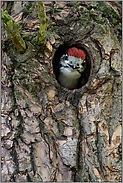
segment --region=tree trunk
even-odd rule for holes
[[[122,118],[121,114],[122,70],[121,47],[121,4],[116,2],[71,2],[44,2],[45,9],[48,19],[46,38],[46,44],[43,48],[36,44],[37,34],[40,28],[40,22],[36,19],[38,11],[37,2],[14,2],[11,12],[7,2],[2,2],[2,8],[7,10],[14,19],[20,23],[21,36],[26,43],[26,52],[22,54],[18,53],[10,38],[6,36],[6,32],[2,27],[2,83],[1,87],[2,93],[2,105],[1,109],[2,115],[2,138],[1,142],[2,148],[1,162],[2,176],[2,181],[29,182],[51,181],[52,182],[80,182],[102,181],[117,182],[122,181],[122,151],[121,136]],[[54,57],[63,45],[70,47],[74,45],[81,47],[85,49],[88,57],[89,70],[85,73],[87,77],[87,81],[84,86],[78,89],[70,90],[61,87],[55,76],[54,70],[57,60],[54,61]]]

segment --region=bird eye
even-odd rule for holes
[[[85,59],[81,65],[84,66],[86,62]]]

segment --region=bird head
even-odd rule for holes
[[[81,73],[85,70],[86,66],[86,54],[84,50],[79,49],[75,47],[71,47],[73,48],[69,48],[67,51],[67,54],[65,54],[61,57],[60,62],[60,67],[63,68],[63,67],[67,68],[71,70],[71,72],[74,71],[79,71],[77,72]]]

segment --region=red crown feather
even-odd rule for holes
[[[68,56],[72,56],[76,57],[81,58],[84,60],[86,58],[86,54],[84,50],[78,49],[75,47],[71,47],[73,48],[69,48],[68,52]]]

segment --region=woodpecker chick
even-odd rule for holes
[[[73,47],[68,49],[67,54],[62,55],[61,59],[60,57],[60,61],[59,72],[60,72],[58,78],[59,82],[61,85],[62,86],[69,89],[73,89],[77,88],[82,72],[84,72],[84,71],[86,67],[86,54],[84,50],[78,49],[75,47]]]

